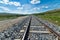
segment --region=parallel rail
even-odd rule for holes
[[[22,40],[31,40],[29,39],[28,39],[30,28],[30,26],[32,18],[31,16],[28,27],[26,28],[26,32],[25,32],[23,37]],[[47,25],[41,21],[36,17],[37,20],[41,23],[48,29],[49,29],[50,32],[57,36],[58,36],[59,40],[60,39],[60,35],[55,31]]]
[[[28,27],[27,27],[23,37],[22,40],[28,40],[29,32],[30,27],[32,18],[31,16],[29,23]]]
[[[51,28],[50,28],[51,27],[47,25],[37,18],[36,18],[39,22],[43,24],[47,29],[49,29],[49,31],[57,36],[58,36],[59,40],[60,40],[60,34],[59,34]],[[53,27],[53,26],[52,25],[52,27]]]
[[[15,33],[18,33],[19,35],[19,33],[21,29],[25,24],[28,20],[29,19],[31,18],[29,17],[25,18],[20,22],[16,24],[18,25],[14,24],[13,25],[12,27],[7,29],[7,30],[2,31],[4,32],[0,32],[0,40],[6,40],[4,39],[9,40],[10,39],[11,40],[15,40],[13,39],[17,36],[14,36],[18,34]]]
[[[29,35],[30,34],[30,31],[32,33],[33,32],[33,33],[36,33],[36,32],[40,34],[41,33],[43,32],[43,35],[44,33],[50,33],[51,32],[51,33],[53,33],[54,35],[57,36],[59,40],[60,40],[60,34],[57,33],[56,31],[51,28],[50,28],[50,25],[46,25],[44,22],[40,20],[39,18],[36,17],[36,16],[30,16],[23,20],[22,23],[18,23],[18,25],[15,25],[12,27],[13,29],[12,30],[10,28],[9,31],[7,30],[8,32],[4,34],[9,34],[11,32],[11,35],[5,35],[7,38],[10,38],[11,36],[13,36],[12,34],[18,33],[19,34],[21,29],[22,30],[21,28],[24,28],[24,26],[26,26],[25,24],[28,23],[28,24],[25,30],[23,29],[24,31],[23,31],[23,37],[22,37],[22,40],[30,40]],[[36,31],[36,30],[31,31],[30,28],[31,28],[32,19],[34,17],[38,22],[41,23],[44,27],[47,28],[50,32],[47,31],[45,29],[44,32],[43,31]],[[12,39],[16,37],[12,37]],[[15,26],[17,26],[16,28]],[[27,21],[29,21],[27,22]],[[14,33],[14,32],[16,32]],[[14,35],[14,36],[16,36]],[[19,35],[19,36],[21,36]],[[34,20],[33,20],[34,21]],[[38,28],[37,28],[38,29]],[[11,30],[11,31],[10,30]],[[4,33],[4,32],[3,32]]]

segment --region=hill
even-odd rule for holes
[[[4,20],[16,18],[22,16],[26,16],[21,14],[17,14],[7,13],[0,13],[0,20]]]
[[[60,26],[60,9],[56,9],[54,10],[53,10],[41,13],[33,14],[43,19],[47,20]]]

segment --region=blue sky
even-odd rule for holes
[[[56,9],[60,9],[60,0],[0,0],[0,12],[15,13],[22,14],[26,14],[37,13],[44,12],[50,10]]]

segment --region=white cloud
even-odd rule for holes
[[[9,0],[1,0],[5,3],[9,2]]]
[[[40,0],[31,0],[30,4],[31,3],[32,4],[36,4],[40,3]]]
[[[10,10],[9,13],[21,13],[21,10]]]
[[[3,9],[5,11],[10,11],[10,9],[6,7],[0,6],[0,9]]]
[[[50,8],[47,6],[42,6],[42,8]]]
[[[0,1],[0,3],[3,3],[3,1]]]
[[[9,2],[8,4],[11,5],[20,6],[22,5],[18,2]]]
[[[40,10],[40,8],[36,7],[34,8],[32,9],[34,10]]]
[[[23,11],[19,10],[14,10],[12,11],[11,9],[10,13],[14,13],[23,14],[31,14],[27,11]]]
[[[23,7],[23,8],[27,10],[27,9],[31,9],[32,7],[33,6],[29,4],[25,4],[21,6]]]
[[[0,2],[0,3],[4,4],[13,5],[17,6],[21,6],[22,5],[18,2],[14,2],[7,0],[3,0],[1,1]]]
[[[23,7],[19,7],[16,9],[21,10],[23,9]]]
[[[32,6],[29,4],[25,4],[20,7],[17,7],[18,10],[23,10],[21,9],[27,10],[31,9]]]
[[[20,6],[22,5],[18,2],[14,2],[12,3],[16,6]]]
[[[0,12],[4,12],[11,13],[21,13],[21,10],[16,9],[18,10],[12,10],[7,7],[1,6],[0,7]],[[3,11],[1,11],[2,8]]]
[[[0,3],[7,4],[9,3],[9,0],[1,0]]]
[[[48,8],[48,6],[45,6],[45,8]]]

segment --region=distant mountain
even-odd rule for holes
[[[20,16],[18,15],[22,16],[26,16],[22,14],[12,13],[0,13],[0,17],[2,15],[17,15]]]
[[[45,20],[49,20],[48,21],[58,25],[60,26],[60,9],[54,9],[56,10],[51,10],[46,12],[34,14],[36,16],[41,18]]]
[[[56,12],[60,13],[60,9],[54,9],[56,10],[51,10],[44,13],[58,13]]]
[[[60,14],[60,9],[54,9],[56,10],[52,10],[40,13],[36,13],[33,15],[38,15],[41,14],[39,15],[50,14],[56,14],[54,13]]]
[[[12,13],[0,13],[0,15],[12,15]]]

